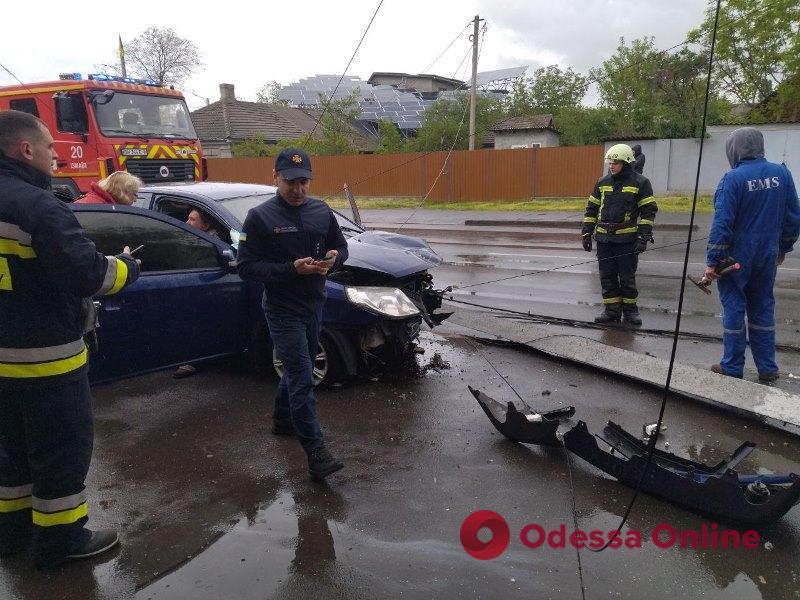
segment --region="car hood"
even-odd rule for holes
[[[414,237],[382,231],[367,231],[347,239],[349,256],[345,264],[347,266],[381,272],[396,277],[402,277],[437,266],[442,263],[442,259],[432,250],[424,240]]]

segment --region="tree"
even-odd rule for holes
[[[279,96],[279,92],[282,87],[278,81],[274,80],[263,85],[258,91],[256,101],[262,103],[266,103],[284,105],[289,105],[288,101],[280,98]]]
[[[241,142],[234,144],[233,149],[233,155],[237,157],[264,157],[277,155],[280,149],[276,150],[277,146],[269,143],[262,134],[256,133],[246,138]]]
[[[177,35],[171,28],[150,27],[124,46],[125,58],[128,75],[153,80],[160,86],[170,85],[181,86],[185,80],[204,65],[200,51],[194,43]],[[103,70],[121,75],[120,66],[115,62],[98,66]]]
[[[563,145],[567,146],[600,144],[615,132],[618,126],[619,120],[617,113],[612,109],[605,107],[590,108],[581,106],[563,108],[555,114],[555,125],[561,133],[561,141]]]
[[[753,2],[749,0],[724,0],[721,5],[715,55],[714,83],[733,101],[754,107],[765,101],[778,91],[781,83],[786,82],[780,92],[783,97],[796,98],[800,87],[800,4],[795,0],[772,0],[768,2]],[[690,39],[709,46],[716,6],[715,0],[709,3],[704,23],[690,33]]]
[[[579,106],[586,92],[587,86],[587,78],[580,74],[576,73],[570,68],[563,70],[556,65],[536,69],[531,78],[521,78],[515,82],[506,102],[506,110],[510,116],[523,115],[554,114],[565,108],[573,108]]]
[[[322,108],[308,114],[320,120],[313,137],[310,132],[297,138],[279,140],[271,144],[262,134],[253,134],[234,146],[233,152],[235,156],[276,156],[284,147],[303,147],[310,155],[353,154],[359,152],[355,140],[357,133],[353,126],[353,121],[361,114],[355,95],[350,96],[332,101],[325,96],[320,97]]]
[[[396,125],[393,121],[382,119],[378,121],[378,127],[380,134],[380,142],[376,152],[379,153],[395,153],[402,152],[406,143]]]
[[[591,76],[598,84],[602,106],[612,109],[617,115],[619,132],[635,135],[650,135],[658,137],[692,137],[699,134],[706,87],[705,71],[707,62],[707,55],[685,47],[675,54],[666,54],[655,49],[652,36],[627,42],[622,37],[614,55],[603,63],[602,68],[592,69]],[[717,102],[717,97],[712,95],[710,121],[720,120],[723,103]]]
[[[355,89],[350,95],[339,99],[332,99],[320,94],[320,103],[322,111],[318,128],[321,132],[319,154],[353,154],[358,152],[355,142],[356,133],[353,127],[353,122],[359,118],[361,113]]]
[[[468,149],[469,135],[468,112],[469,98],[467,94],[461,93],[454,96],[437,99],[424,113],[416,139],[410,140],[409,149],[419,151],[431,151],[457,149]],[[502,103],[495,99],[478,96],[476,106],[476,146],[480,146],[490,127],[503,117]]]

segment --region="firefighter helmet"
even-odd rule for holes
[[[621,161],[627,163],[632,163],[635,159],[631,147],[626,144],[617,144],[609,148],[605,156],[605,161]]]

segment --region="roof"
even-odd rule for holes
[[[183,97],[182,93],[175,89],[154,85],[148,85],[113,81],[91,80],[59,80],[55,81],[41,82],[7,86],[0,86],[0,96],[19,95],[33,93],[44,93],[90,89],[110,89],[125,92],[137,92],[165,96]]]
[[[541,130],[550,130],[559,133],[554,124],[553,116],[551,114],[531,116],[521,115],[508,118],[497,123],[490,130],[495,132],[506,131]]]
[[[659,139],[658,137],[651,134],[639,134],[631,132],[618,132],[602,139],[605,141],[615,141],[619,142],[630,141],[638,141]]]
[[[493,82],[509,79],[515,79],[524,76],[528,68],[527,64],[526,66],[515,67],[477,73],[477,77],[476,78],[478,86],[485,86]]]
[[[275,104],[240,101],[224,101],[220,100],[192,112],[191,117],[196,131],[201,141],[239,141],[257,134],[262,135],[270,144],[280,140],[297,138],[311,133],[322,111],[315,108],[296,108]],[[360,151],[373,151],[378,144],[353,127],[351,141]],[[321,137],[321,128],[316,128],[315,137]]]
[[[385,76],[407,78],[429,79],[431,80],[443,82],[458,87],[462,87],[466,85],[464,81],[463,81],[434,74],[413,74],[401,72],[374,72],[368,80],[368,83],[372,84],[373,80],[378,77]]]
[[[155,193],[180,193],[203,197],[217,201],[255,195],[274,194],[277,188],[269,185],[238,183],[214,182],[194,182],[192,183],[158,184],[147,184],[141,187],[141,191]]]

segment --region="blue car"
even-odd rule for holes
[[[105,255],[119,253],[124,246],[144,246],[135,255],[142,260],[142,276],[119,294],[97,299],[99,349],[91,356],[90,381],[97,384],[147,372],[233,355],[244,355],[255,369],[281,371],[281,362],[274,353],[261,307],[262,286],[242,281],[236,273],[236,250],[242,225],[249,209],[274,196],[273,186],[206,182],[143,187],[134,206],[71,205],[87,235]],[[442,263],[440,257],[421,239],[386,232],[367,231],[337,211],[336,217],[348,241],[349,260],[328,278],[323,328],[315,368],[316,383],[340,381],[371,368],[377,362],[395,360],[411,351],[423,321],[433,327],[448,315],[434,313],[442,305],[428,270]],[[192,209],[200,211],[211,227],[205,232],[184,223]]]

